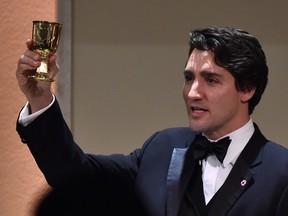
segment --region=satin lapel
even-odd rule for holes
[[[187,148],[183,149],[179,149],[175,148],[172,155],[167,178],[167,191],[166,208],[167,216],[176,216],[178,207],[180,204],[180,192],[179,194],[181,184],[179,184],[180,180],[181,174],[183,170],[185,155],[187,151]]]
[[[258,158],[259,153],[264,145],[267,141],[265,137],[261,133],[257,126],[255,125],[255,131],[253,135],[248,143],[240,155],[225,182],[209,203],[207,207],[207,216],[214,216],[227,215],[228,212],[239,198],[243,192],[244,193],[247,188],[253,186],[253,172],[251,167],[255,166],[261,163],[262,160],[260,156]]]
[[[178,212],[184,193],[195,166],[195,164],[192,159],[191,152],[191,147],[185,148],[175,148],[172,155],[168,172],[167,179],[167,189],[166,206],[166,210],[167,216],[176,216]]]

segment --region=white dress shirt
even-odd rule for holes
[[[233,132],[217,140],[209,140],[212,141],[217,141],[229,135],[231,142],[228,148],[227,152],[222,165],[215,155],[210,155],[205,159],[201,161],[202,167],[202,174],[203,188],[205,199],[207,205],[211,199],[223,184],[225,181],[240,154],[252,136],[255,130],[252,119],[250,119],[244,126]]]
[[[46,107],[34,113],[29,115],[28,102],[26,104],[20,113],[18,121],[21,125],[26,126],[36,119],[39,116],[44,112],[51,107],[55,100],[55,96],[53,94],[53,99],[51,103]]]

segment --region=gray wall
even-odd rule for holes
[[[147,138],[154,132],[163,128],[188,125],[186,114],[182,97],[183,71],[188,49],[188,32],[195,28],[214,25],[221,26],[230,26],[245,29],[258,38],[262,44],[267,56],[270,73],[269,85],[261,103],[256,109],[253,117],[267,137],[288,147],[287,128],[288,116],[286,112],[288,108],[287,95],[288,88],[287,61],[288,36],[287,25],[288,1],[265,1],[261,0],[247,1],[196,1],[188,0],[174,1],[148,0],[99,1],[80,0],[72,2],[72,58],[71,127],[75,137],[85,151],[96,153],[128,153],[135,148],[140,147]]]

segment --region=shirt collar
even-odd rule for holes
[[[223,162],[224,167],[231,163],[233,165],[239,156],[242,151],[245,147],[252,136],[255,130],[252,119],[250,117],[250,120],[243,126],[235,131],[231,133],[226,135],[227,136],[229,136],[231,140],[231,142],[227,151],[226,157],[225,158]]]

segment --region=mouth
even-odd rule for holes
[[[190,109],[190,116],[193,118],[199,118],[204,116],[208,111],[209,110],[202,107],[196,106],[191,106]]]
[[[195,106],[191,106],[191,107],[192,112],[199,113],[206,112],[209,110],[199,107]]]

